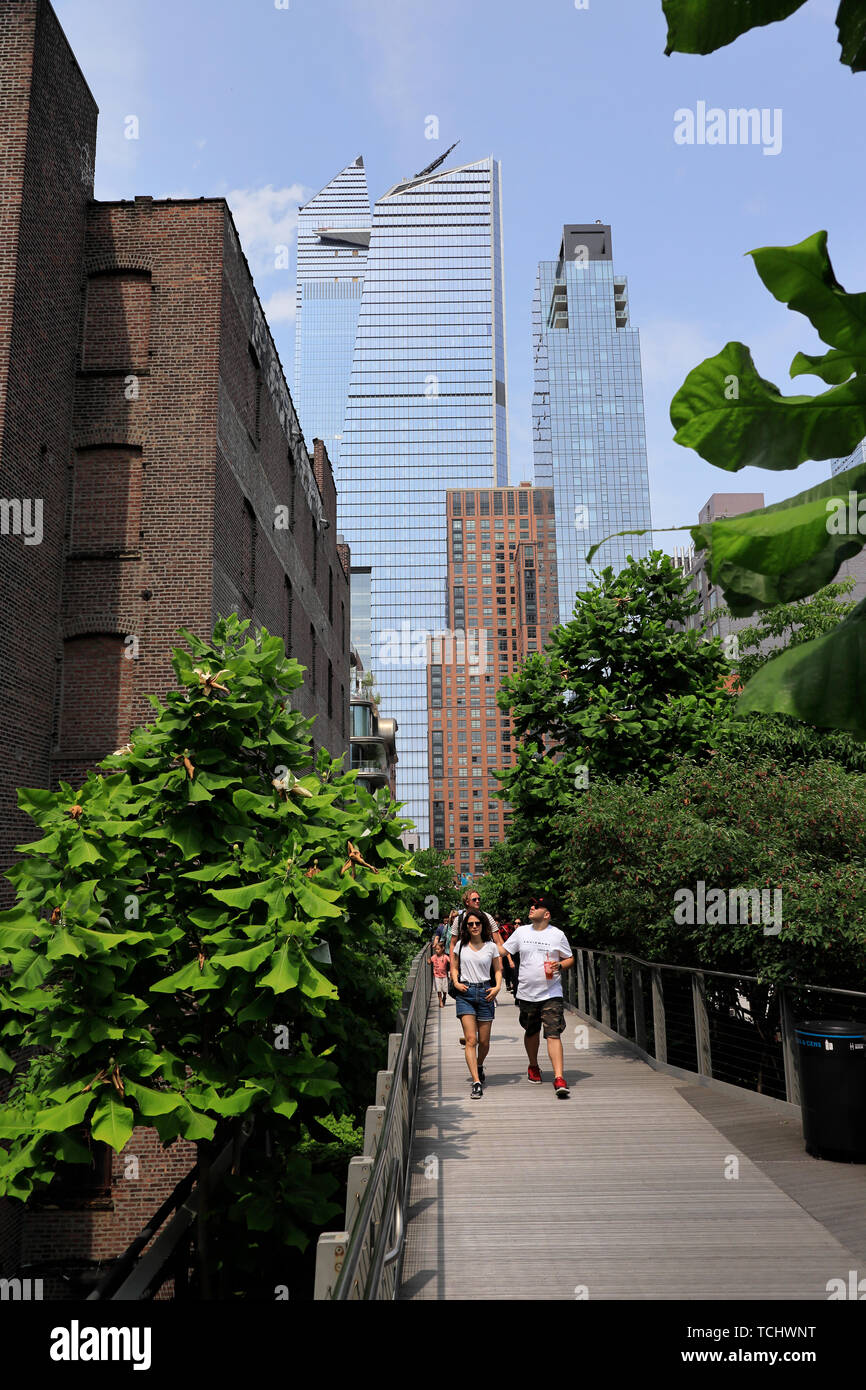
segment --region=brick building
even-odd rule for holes
[[[337,541],[335,484],[325,446],[317,440],[309,454],[228,205],[224,199],[93,201],[97,107],[48,0],[0,0],[0,145],[5,155],[0,190],[0,587],[6,619],[0,626],[0,706],[6,755],[0,764],[0,870],[10,865],[15,844],[32,837],[32,824],[17,811],[16,788],[76,781],[153,714],[146,695],[164,695],[174,682],[169,660],[180,626],[207,637],[217,616],[233,610],[280,635],[307,672],[295,706],[315,719],[313,742],[339,756],[349,746],[349,552]],[[124,1155],[116,1157],[109,1192],[75,1213],[32,1215],[20,1246],[10,1210],[0,1213],[0,1274],[59,1246],[88,1258],[122,1250],[189,1163],[179,1145],[165,1155],[152,1131],[137,1131],[126,1150],[139,1159],[140,1179],[123,1181]],[[8,885],[0,879],[0,906],[11,900]]]
[[[530,652],[542,650],[549,630],[559,622],[553,490],[522,483],[519,487],[448,491],[446,504],[448,537],[447,594],[450,635],[432,641],[428,673],[431,844],[448,852],[459,875],[479,872],[482,852],[505,837],[508,807],[494,795],[498,785],[492,771],[510,766],[514,760],[509,717],[497,708],[495,696],[504,676],[510,675]]]

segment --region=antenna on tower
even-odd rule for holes
[[[416,179],[431,173],[443,163],[460,141],[457,140],[440,156],[420,172],[413,176]]]

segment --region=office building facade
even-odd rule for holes
[[[599,223],[565,225],[558,260],[539,263],[533,303],[533,342],[534,364],[533,439],[536,486],[553,488],[556,505],[560,622],[568,622],[573,614],[575,592],[585,590],[592,578],[585,557],[593,544],[622,529],[647,530],[651,524],[639,336],[629,323],[627,281],[613,269],[610,226]],[[618,573],[629,554],[639,558],[651,552],[653,538],[649,535],[609,539],[594,558],[591,569],[599,570],[610,564]]]
[[[496,707],[496,694],[502,682],[530,652],[542,650],[549,631],[559,621],[556,564],[556,526],[553,491],[524,484],[513,488],[448,491],[446,499],[448,542],[447,588],[450,642],[432,640],[427,683],[431,846],[448,852],[459,876],[478,873],[483,851],[505,837],[509,815],[506,803],[494,796],[499,785],[493,771],[512,765],[516,755],[509,716]]]
[[[371,229],[371,210],[363,159],[359,156],[299,210],[297,262],[294,399],[309,444],[314,436],[324,441],[333,466],[338,467],[342,434]]]
[[[352,549],[353,565],[370,570],[370,660],[384,705],[401,729],[396,795],[417,827],[421,845],[429,843],[429,783],[426,696],[426,637],[444,628],[447,555],[445,498],[448,488],[505,486],[508,474],[500,177],[498,162],[489,158],[453,169],[431,168],[391,189],[375,203],[338,469],[341,527]]]

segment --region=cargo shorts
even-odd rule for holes
[[[564,1005],[562,997],[555,997],[540,1001],[529,1001],[517,999],[520,1024],[527,1036],[536,1036],[543,1026],[545,1038],[560,1037],[565,1029]]]

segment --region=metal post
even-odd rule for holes
[[[616,1030],[622,1037],[628,1037],[628,1018],[626,1006],[624,973],[622,959],[617,955],[614,960],[614,968],[616,1015]]]
[[[587,1012],[594,1020],[599,1018],[598,1006],[597,987],[594,952],[590,950],[586,951],[587,966],[588,1006]]]
[[[637,1046],[645,1052],[647,1051],[647,1038],[644,1008],[643,983],[641,967],[633,963],[631,969],[635,1027],[635,1039]]]
[[[795,1023],[789,995],[784,986],[778,986],[780,1006],[780,1019],[786,1094],[786,1099],[789,1103],[801,1105],[799,1074],[795,1046]]]
[[[609,1028],[611,1023],[608,959],[606,955],[602,955],[600,959],[600,982],[601,1004],[601,1022]]]
[[[338,1275],[341,1270],[349,1239],[348,1232],[321,1233],[317,1242],[314,1284],[314,1299],[319,1300],[329,1299]]]
[[[657,1060],[663,1063],[667,1063],[667,1052],[665,1014],[662,972],[658,967],[652,966],[651,971],[654,1034],[654,1053]]]
[[[587,1012],[586,967],[586,951],[581,948],[576,952],[575,967],[577,979],[577,1002],[579,1011],[583,1013]]]
[[[373,1167],[374,1161],[372,1157],[354,1156],[349,1162],[347,1186],[345,1224],[347,1231],[351,1232],[367,1186]]]
[[[706,982],[702,972],[697,971],[691,974],[692,993],[698,1070],[701,1075],[712,1076],[712,1067],[710,1045],[709,1022],[706,1001]]]

